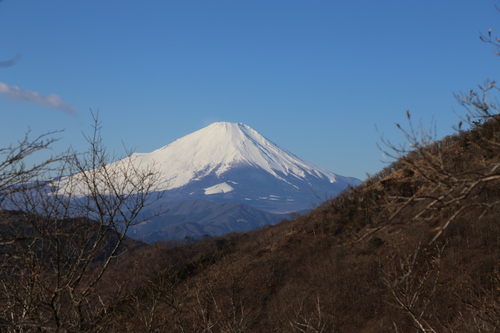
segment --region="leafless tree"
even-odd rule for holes
[[[393,212],[392,219],[405,207],[416,202],[425,202],[424,208],[413,218],[418,219],[435,219],[445,208],[450,212],[438,227],[436,234],[431,242],[435,242],[452,221],[464,212],[473,209],[477,210],[479,219],[500,204],[499,200],[490,200],[487,194],[496,189],[500,178],[500,162],[496,156],[496,152],[500,147],[500,106],[497,101],[499,89],[495,81],[487,80],[481,85],[464,93],[455,94],[455,99],[466,110],[456,128],[456,134],[438,142],[435,141],[435,129],[421,126],[415,128],[411,120],[410,112],[406,111],[409,122],[409,129],[404,129],[398,124],[406,138],[408,146],[397,146],[383,139],[385,153],[398,159],[398,165],[414,172],[422,179],[427,188],[425,197],[419,193],[403,196],[397,194],[389,204],[398,207]],[[500,55],[500,39],[492,36],[492,28],[485,34],[480,34],[480,40],[496,47],[495,55]]]
[[[113,311],[114,307],[127,293],[127,274],[112,277],[108,272],[115,258],[126,251],[131,242],[125,236],[129,227],[137,221],[141,210],[162,196],[156,191],[160,176],[153,166],[137,168],[130,158],[121,163],[112,164],[112,157],[103,145],[100,134],[101,126],[96,116],[92,136],[88,137],[90,149],[84,154],[71,153],[61,162],[58,176],[52,182],[34,179],[53,159],[30,168],[24,167],[23,160],[30,153],[49,146],[52,141],[28,140],[22,141],[18,147],[8,148],[7,173],[3,170],[3,204],[10,208],[15,207],[17,212],[4,211],[0,219],[0,327],[7,332],[91,332],[106,331],[107,319]],[[38,186],[24,186],[27,179]]]
[[[411,222],[422,221],[433,227],[434,235],[428,239],[428,244],[417,247],[414,253],[395,258],[395,266],[386,272],[385,282],[392,296],[392,304],[407,314],[419,331],[426,332],[438,331],[438,324],[429,322],[429,305],[433,300],[436,289],[441,249],[427,261],[419,261],[417,258],[424,247],[437,247],[446,242],[446,230],[460,221],[463,225],[465,219],[473,229],[485,229],[479,224],[497,220],[496,214],[500,203],[498,199],[500,180],[500,106],[496,100],[499,90],[495,81],[487,80],[483,84],[467,92],[456,94],[455,98],[465,111],[455,129],[456,134],[436,142],[434,132],[420,125],[415,128],[408,110],[407,115],[409,123],[408,130],[398,125],[406,137],[407,145],[397,146],[383,139],[385,153],[397,159],[399,174],[390,174],[388,184],[397,190],[386,189],[386,208],[390,220],[400,220],[405,218],[407,223]],[[469,312],[459,312],[463,329],[472,332],[498,331],[499,308],[498,303],[498,271],[488,272],[491,288],[478,284],[478,278],[469,280],[470,295],[464,295],[462,290],[455,296]],[[491,28],[487,34],[480,35],[481,40],[497,47],[495,54],[499,55],[500,39],[491,37]],[[403,182],[417,184],[414,191],[404,193],[396,188]],[[405,170],[411,173],[412,177],[402,177]],[[443,325],[439,330],[446,330]]]
[[[24,186],[41,178],[46,172],[51,170],[56,163],[64,159],[66,155],[53,156],[38,163],[28,164],[26,161],[28,157],[31,157],[40,151],[51,149],[52,144],[58,140],[53,136],[58,132],[53,132],[40,135],[34,138],[30,138],[30,130],[24,138],[15,144],[5,148],[0,148],[0,200],[4,199],[7,194],[24,189]]]
[[[431,243],[437,240],[443,232],[460,214],[471,209],[478,209],[478,218],[482,217],[494,207],[500,204],[499,200],[490,200],[487,194],[496,189],[500,178],[500,163],[493,152],[500,147],[500,123],[499,108],[491,95],[498,90],[494,81],[488,81],[483,85],[479,87],[479,92],[472,90],[465,94],[456,95],[457,99],[467,112],[457,127],[457,133],[452,140],[448,140],[448,146],[434,142],[433,131],[424,131],[421,126],[415,129],[412,125],[410,113],[408,117],[410,125],[409,129],[405,130],[399,125],[407,139],[410,148],[394,145],[387,141],[384,141],[388,154],[398,158],[401,165],[416,174],[415,178],[419,179],[425,188],[425,196],[420,192],[415,192],[408,195],[395,194],[389,202],[393,210],[392,218],[396,217],[401,210],[411,204],[421,202],[423,208],[415,215],[413,219],[442,220]],[[444,220],[439,213],[447,210]],[[461,129],[467,126],[467,130]]]
[[[391,295],[391,299],[390,304],[399,309],[406,315],[410,317],[413,324],[420,332],[437,332],[429,321],[432,316],[432,311],[429,306],[433,300],[437,290],[440,265],[440,259],[443,248],[436,247],[431,255],[423,262],[417,258],[424,251],[419,244],[413,251],[407,254],[395,252],[393,260],[394,265],[383,270],[385,275],[383,279]],[[397,332],[397,325],[395,325]]]
[[[303,311],[303,305],[304,299],[295,310],[295,316],[294,320],[289,321],[291,332],[312,333],[319,333],[326,332],[326,324],[324,319],[324,315],[322,312],[320,299],[317,295],[315,307],[315,312]]]

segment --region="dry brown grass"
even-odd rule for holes
[[[498,205],[485,210],[483,205],[498,201],[498,182],[494,180],[473,190],[465,203],[470,206],[455,217],[456,205],[445,205],[426,212],[426,208],[440,193],[440,189],[418,169],[426,160],[413,159],[382,179],[368,183],[327,202],[308,214],[274,226],[244,234],[235,234],[178,247],[158,246],[153,249],[164,257],[180,259],[171,266],[173,279],[166,289],[174,300],[155,307],[156,330],[167,332],[392,332],[426,331],[445,332],[492,332],[500,320],[500,230]],[[491,151],[487,160],[474,143],[463,145],[463,136],[458,136],[439,147],[444,172],[467,175],[485,171],[485,162],[498,163],[498,150]],[[139,313],[131,311],[116,320],[138,321]],[[143,249],[141,262],[155,259],[159,254],[149,254],[150,249]],[[152,307],[151,302],[141,304],[142,312]],[[443,224],[453,216],[453,221],[445,229]]]

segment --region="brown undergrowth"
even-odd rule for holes
[[[498,182],[493,167],[498,162],[499,150],[488,141],[491,136],[470,131],[460,133],[432,147],[425,147],[397,161],[391,172],[326,202],[308,214],[261,230],[204,240],[197,243],[178,246],[158,244],[139,250],[116,266],[117,275],[133,269],[147,278],[121,306],[109,328],[118,331],[193,332],[492,332],[499,329],[500,315],[500,239]],[[491,177],[476,186],[475,180]]]

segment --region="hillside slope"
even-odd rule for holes
[[[139,288],[133,301],[124,303],[112,326],[119,330],[155,329],[166,332],[415,332],[498,332],[500,319],[500,226],[498,222],[500,195],[499,179],[500,151],[493,135],[482,127],[445,139],[431,146],[421,147],[393,164],[365,184],[325,203],[315,210],[301,217],[261,230],[204,240],[198,243],[175,247],[159,244],[136,253],[133,262],[141,263],[143,273],[153,277],[149,285]],[[140,320],[147,314],[153,314],[153,320],[147,324]]]

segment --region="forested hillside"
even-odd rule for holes
[[[123,302],[114,317],[113,328],[119,330],[163,330],[167,332],[420,332],[492,332],[499,329],[500,315],[500,245],[498,168],[500,160],[496,134],[500,128],[496,119],[428,146],[420,147],[396,162],[361,186],[325,203],[307,215],[261,230],[175,247],[164,243],[135,252],[132,262],[165,261],[136,270],[149,272],[149,282],[138,289],[132,298]]]

